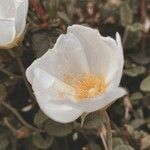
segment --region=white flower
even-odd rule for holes
[[[123,51],[119,34],[116,34],[116,41],[109,37],[102,37],[97,30],[79,25],[74,25],[69,27],[68,26],[67,34],[61,35],[58,39],[53,49],[48,50],[43,56],[33,62],[31,66],[27,69],[26,74],[28,80],[31,84],[38,103],[43,112],[48,116],[54,120],[60,122],[65,123],[73,121],[77,119],[81,114],[85,112],[89,113],[105,107],[124,95],[127,94],[125,90],[119,86],[122,74],[124,60],[123,57]]]
[[[21,36],[22,35],[25,28],[26,22],[26,17],[28,9],[28,0],[0,0],[0,48],[10,48],[14,47],[19,40]]]

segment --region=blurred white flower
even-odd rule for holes
[[[21,36],[22,35],[25,28],[26,23],[26,19],[28,8],[28,0],[0,0],[0,48],[11,48],[15,46],[18,42],[20,40]]]
[[[48,116],[54,120],[60,122],[65,123],[70,122],[76,120],[79,116],[85,112],[89,113],[103,108],[110,104],[127,93],[124,88],[118,87],[121,79],[124,61],[123,55],[123,51],[119,34],[116,34],[116,41],[109,37],[105,37],[101,36],[97,30],[79,25],[74,25],[67,28],[67,34],[61,35],[58,39],[53,49],[48,50],[44,55],[33,62],[26,72],[27,79],[31,83],[38,103],[43,112]]]

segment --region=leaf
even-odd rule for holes
[[[120,9],[120,17],[122,26],[126,26],[132,23],[133,19],[133,13],[128,3],[128,1],[125,1],[122,5]]]
[[[128,69],[125,69],[124,72],[126,75],[133,77],[135,77],[146,72],[146,68],[143,66],[135,66]]]
[[[145,65],[149,63],[150,63],[150,58],[142,53],[141,52],[137,54],[137,53],[130,54],[129,57],[132,61],[136,63],[141,65]]]
[[[139,100],[142,99],[143,95],[141,92],[137,92],[133,93],[130,97],[132,104],[135,105],[139,104]]]
[[[88,115],[87,116],[85,119],[83,126],[85,128],[97,128],[101,126],[102,126],[103,122],[104,122],[102,113],[100,111],[96,111],[96,112],[91,113]]]
[[[129,25],[126,27],[126,30],[124,34],[124,38],[125,36],[123,43],[125,48],[127,49],[131,49],[137,47],[137,46],[140,41],[142,37],[143,28],[142,24],[138,23],[133,23],[135,24]]]
[[[6,150],[9,144],[9,142],[7,136],[4,134],[0,134],[0,150]]]
[[[132,94],[130,98],[130,99],[134,101],[134,100],[138,100],[142,98],[143,96],[144,95],[140,92],[136,92]]]
[[[37,33],[34,33],[32,39],[32,44],[34,53],[36,57],[37,58],[41,56],[50,48],[51,42],[51,40],[47,37],[49,37],[47,32],[41,32]]]
[[[129,134],[133,136],[134,136],[135,131],[133,127],[134,126],[128,125],[126,125],[126,129]]]
[[[102,150],[102,148],[97,144],[93,142],[91,142],[88,146],[90,150]]]
[[[37,58],[41,56],[50,48],[52,48],[56,40],[56,39],[60,33],[58,30],[59,29],[52,28],[51,30],[41,31],[34,33],[32,37],[32,45],[35,56]]]
[[[70,23],[71,25],[71,20],[70,19],[65,12],[62,12],[58,11],[57,14],[59,18],[60,18],[69,25]]]
[[[113,148],[114,148],[119,145],[124,144],[123,140],[121,138],[117,137],[118,138],[113,138]]]
[[[73,129],[73,125],[71,123],[65,124],[59,123],[54,121],[50,119],[45,123],[44,127],[47,133],[52,136],[61,137],[65,136],[71,133]]]
[[[130,122],[131,126],[135,127],[133,128],[136,129],[145,124],[147,122],[143,119],[136,119],[132,121],[131,120],[131,124]]]
[[[40,125],[44,123],[45,121],[49,119],[40,109],[35,115],[34,118],[34,124],[36,125]]]
[[[122,144],[123,145],[118,145],[118,146],[113,149],[115,150],[134,150],[131,146]]]
[[[150,92],[150,75],[149,75],[141,82],[140,86],[140,89],[144,92]]]
[[[4,85],[0,84],[0,102],[4,100],[5,100],[5,99],[7,95],[6,89]]]
[[[146,135],[146,136],[142,138],[142,142],[140,143],[142,143],[141,150],[144,150],[150,148],[150,135]]]
[[[45,136],[44,138],[41,134],[35,134],[32,139],[34,145],[41,149],[47,149],[51,146],[53,142],[53,138],[49,136]]]

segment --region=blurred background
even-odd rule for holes
[[[17,50],[18,58],[4,50],[0,50],[0,135],[0,150],[78,150],[104,150],[103,139],[106,135],[106,130],[102,122],[99,112],[95,112],[87,116],[82,129],[80,126],[80,120],[74,123],[66,124],[57,123],[51,120],[40,111],[33,94],[30,86],[27,82],[24,73],[26,68],[37,58],[41,56],[50,48],[52,48],[59,35],[66,32],[66,28],[70,25],[75,24],[79,24],[89,26],[98,29],[103,36],[110,36],[114,38],[117,31],[119,32],[122,38],[122,42],[124,49],[124,55],[125,59],[124,70],[121,85],[127,89],[129,94],[120,100],[115,102],[108,110],[109,115],[111,119],[111,124],[113,132],[113,150],[150,150],[150,0],[65,0],[29,0],[30,4],[28,13],[26,30],[22,48]]]

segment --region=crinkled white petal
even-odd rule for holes
[[[55,88],[55,79],[50,76],[45,72],[37,69],[37,70],[34,72],[38,74],[36,76],[34,79],[32,87],[33,88],[36,99],[42,111],[48,116],[52,119],[58,122],[65,123],[71,122],[77,119],[83,112],[83,111],[67,105],[67,103],[63,103],[62,105],[62,101],[66,101],[63,99],[61,99],[55,95],[55,97],[54,97],[52,92],[55,92],[53,88]],[[38,72],[39,71],[41,72]]]
[[[81,43],[83,47],[89,64],[91,73],[93,73],[102,74],[106,79],[109,84],[113,79],[120,67],[123,62],[122,53],[122,48],[120,45],[120,41],[116,43],[116,41],[109,37],[102,37],[97,30],[91,28],[78,25],[75,25],[68,27],[68,33],[72,33],[78,38]],[[121,75],[120,71],[117,73],[120,73],[119,76]],[[117,37],[118,39],[118,34]]]
[[[83,49],[78,39],[72,34],[68,34],[64,35],[61,35],[58,39],[53,49],[49,50],[40,58],[34,61],[28,69],[27,68],[26,74],[29,81],[32,84],[34,77],[33,71],[35,67],[41,68],[43,70],[62,81],[64,80],[64,75],[70,75],[74,76],[89,72],[89,68],[85,54]]]
[[[91,112],[96,111],[105,107],[112,103],[119,98],[127,94],[126,90],[120,87],[116,87],[116,88],[108,90],[100,96],[93,98],[83,100],[80,102],[76,102],[76,103],[72,101],[65,102],[63,103],[67,103],[70,107],[71,106],[75,108],[77,108],[85,112]]]
[[[0,18],[10,18],[15,17],[16,10],[15,5],[15,1],[13,0],[0,0]]]
[[[20,37],[20,36],[23,32],[25,28],[26,23],[26,19],[28,8],[28,0],[15,0],[16,2],[16,11],[17,9],[15,18],[16,30],[16,36],[17,38]]]
[[[116,40],[118,48],[117,51],[118,49],[116,56],[117,54],[117,58],[116,58],[118,61],[119,66],[113,77],[109,86],[109,87],[113,88],[114,87],[119,86],[121,79],[123,71],[124,60],[123,53],[123,48],[122,47],[120,35],[117,33],[116,34]]]
[[[47,90],[48,88],[49,92],[49,95],[55,99],[58,98],[56,99],[70,98],[74,97],[75,93],[75,89],[71,86],[63,82],[55,77],[52,76],[45,71],[39,68],[35,67],[34,70],[34,78],[35,76],[34,80],[36,79],[38,84],[39,84],[41,88]],[[33,91],[34,89],[34,83],[33,85]]]
[[[6,47],[7,45],[12,43],[15,39],[15,20],[13,18],[7,19],[4,18],[3,20],[1,17],[0,22],[0,47]]]

